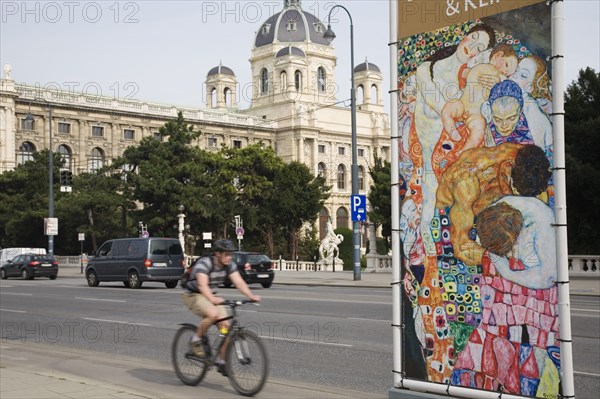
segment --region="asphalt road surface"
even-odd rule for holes
[[[267,290],[257,285],[251,287],[264,298],[261,306],[246,305],[241,311],[241,321],[264,338],[270,358],[270,376],[275,378],[354,390],[372,394],[380,392],[383,398],[392,384],[392,367],[391,288],[365,288],[285,286],[275,284]],[[7,280],[0,281],[0,312],[1,338],[3,343],[16,340],[38,344],[52,344],[58,352],[61,346],[150,360],[168,365],[171,341],[179,323],[196,322],[195,317],[180,303],[180,288],[167,289],[161,284],[147,284],[138,290],[127,289],[120,283],[103,283],[97,288],[89,288],[82,277],[53,280],[39,279],[33,281]],[[573,297],[571,301],[576,393],[578,398],[595,398],[600,389],[600,297]],[[220,294],[232,299],[241,298],[236,289],[222,289]]]

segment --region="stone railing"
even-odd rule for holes
[[[573,255],[569,257],[569,275],[576,277],[591,277],[600,278],[600,255]]]
[[[43,98],[52,103],[66,105],[90,106],[111,111],[138,112],[151,115],[166,117],[176,117],[178,110],[182,112],[187,121],[225,123],[245,126],[254,126],[272,129],[277,127],[277,122],[272,120],[266,120],[260,117],[232,112],[217,111],[190,107],[146,102],[130,99],[120,99],[98,95],[94,95],[54,89],[50,89],[22,84],[15,84],[16,90],[22,100],[33,100]]]
[[[279,271],[334,271],[334,266],[331,264],[326,264],[321,261],[316,262],[312,261],[303,261],[299,260],[297,261],[278,259],[273,260],[274,270]],[[335,265],[335,271],[343,271],[343,264],[337,263]]]
[[[569,263],[569,275],[572,277],[588,277],[600,279],[600,256],[596,255],[571,255],[568,257]],[[385,255],[367,255],[367,267],[365,271],[366,273],[373,272],[387,272],[391,273],[392,267],[391,256]]]

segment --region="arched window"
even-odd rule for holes
[[[365,172],[364,168],[363,166],[359,166],[358,171],[358,185],[359,190],[364,190],[365,182],[364,178]]]
[[[329,214],[326,208],[322,208],[319,213],[319,232],[320,240],[322,240],[325,238],[327,231],[327,224],[329,220]]]
[[[327,83],[325,71],[323,67],[319,67],[317,71],[317,79],[318,91],[321,92],[325,92]]]
[[[319,162],[321,163],[318,163],[318,175],[322,177],[326,177],[326,166],[323,162]]]
[[[91,172],[95,172],[99,170],[103,167],[104,163],[104,153],[102,149],[96,147],[92,149],[90,158],[89,159],[89,171]]]
[[[211,108],[215,108],[217,105],[217,90],[216,88],[212,88],[211,93],[211,102],[210,106]]]
[[[72,155],[71,151],[69,147],[65,145],[61,145],[58,147],[58,151],[64,161],[64,164],[63,168],[72,171]]]
[[[341,207],[337,209],[336,216],[336,227],[339,228],[348,228],[348,212],[345,208]]]
[[[376,104],[378,103],[378,86],[374,84],[371,87],[371,103]]]
[[[356,95],[356,103],[359,104],[364,104],[364,87],[361,85],[360,84],[357,88]]]
[[[268,93],[269,89],[269,81],[268,72],[266,68],[263,68],[261,72],[261,93],[264,94]]]
[[[226,87],[224,90],[224,95],[225,103],[226,107],[232,107],[232,92],[230,88]]]
[[[299,70],[297,70],[296,69],[294,79],[295,77],[295,87],[296,91],[301,91],[302,87],[302,72]]]
[[[32,161],[33,160],[33,156],[36,150],[34,145],[30,142],[23,142],[19,147],[17,154],[17,164],[23,164],[28,161]]]
[[[337,185],[338,189],[345,189],[346,174],[345,167],[342,163],[338,166],[337,177]]]
[[[287,75],[286,71],[282,71],[280,74],[280,84],[281,86],[280,91],[282,92],[286,91],[287,85]]]

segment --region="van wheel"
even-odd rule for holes
[[[272,284],[272,282],[268,282],[266,283],[261,283],[262,287],[265,288],[270,288]]]
[[[131,271],[128,276],[128,281],[127,279],[130,288],[137,289],[141,287],[142,283],[137,272],[135,271]]]
[[[8,278],[6,272],[4,268],[0,269],[0,278],[2,279],[6,279]]]
[[[178,283],[178,281],[176,280],[171,280],[173,281],[169,281],[165,282],[165,286],[170,289],[177,287]]]
[[[51,280],[55,280],[57,277],[57,275],[51,275],[53,276],[49,276],[50,281]]]
[[[130,288],[130,285],[128,280],[124,280],[123,283],[125,287]]]
[[[99,281],[95,272],[96,271],[91,270],[87,273],[86,277],[88,284],[91,287],[96,287],[99,285]]]

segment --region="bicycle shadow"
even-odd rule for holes
[[[141,368],[133,369],[127,371],[128,374],[139,380],[155,384],[186,388],[187,387],[192,388],[201,387],[219,392],[235,394],[235,392],[229,385],[229,381],[223,377],[223,385],[213,383],[208,381],[211,371],[207,373],[202,382],[195,387],[186,385],[182,382],[179,379],[172,370]]]

